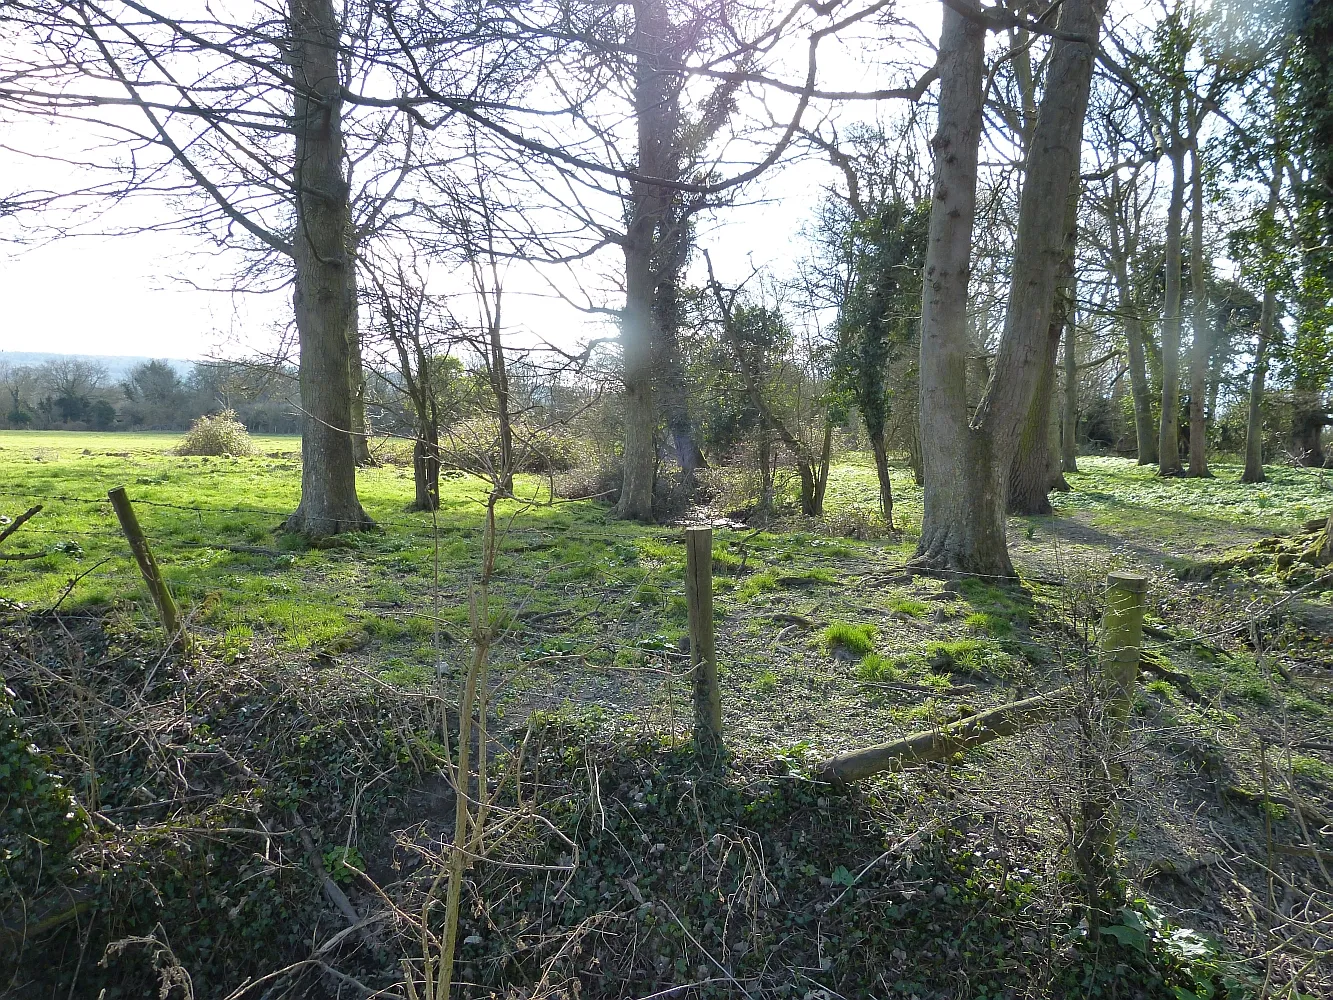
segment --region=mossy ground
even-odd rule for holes
[[[852,458],[833,469],[826,522],[791,520],[760,532],[719,525],[714,536],[715,608],[727,743],[744,771],[776,758],[802,763],[953,719],[1082,676],[1089,666],[1104,573],[1128,565],[1150,573],[1150,619],[1171,636],[1149,644],[1165,670],[1146,677],[1135,707],[1135,782],[1126,803],[1122,859],[1134,890],[1243,951],[1260,949],[1265,931],[1247,921],[1243,885],[1260,885],[1267,834],[1262,815],[1244,795],[1271,785],[1331,812],[1333,759],[1317,748],[1260,757],[1259,744],[1326,743],[1333,728],[1328,637],[1311,626],[1328,597],[1317,594],[1300,615],[1281,578],[1235,572],[1221,580],[1181,578],[1180,565],[1212,560],[1327,511],[1329,497],[1306,470],[1270,469],[1270,485],[1241,487],[1237,468],[1217,462],[1215,480],[1161,480],[1123,460],[1085,458],[1052,517],[1011,520],[1009,538],[1025,587],[982,581],[947,582],[904,573],[919,522],[920,496],[905,470],[895,469],[900,536],[876,524],[874,467]],[[480,566],[483,486],[471,478],[446,478],[439,514],[410,513],[411,468],[391,464],[359,473],[361,501],[382,528],[316,550],[277,530],[299,497],[299,441],[257,436],[253,457],[209,460],[176,457],[171,436],[0,432],[0,510],[12,516],[39,502],[45,509],[6,543],[5,552],[42,552],[40,559],[0,564],[0,592],[8,608],[94,615],[148,641],[152,609],[104,496],[124,484],[207,662],[254,679],[257,693],[301,684],[317,703],[342,689],[364,699],[348,714],[363,731],[310,749],[282,743],[281,754],[316,774],[349,745],[388,776],[375,782],[397,823],[410,820],[423,764],[395,772],[395,753],[429,731],[429,721],[393,708],[450,688],[466,656],[468,586]],[[648,740],[669,756],[687,737],[689,704],[681,644],[686,632],[683,541],[678,526],[646,527],[611,519],[604,504],[549,503],[544,479],[520,477],[531,503],[501,505],[502,545],[497,565],[494,730],[501,742],[515,741],[534,709],[577,721],[584,742]],[[939,773],[897,777],[875,793],[942,805],[961,794],[980,798],[1031,835],[1053,886],[1061,866],[1070,734],[1059,729],[985,748]],[[313,803],[329,789],[301,790],[326,825],[324,847],[355,846],[371,865],[383,861],[354,782],[334,808]],[[908,964],[892,969],[892,982],[921,982],[920,996],[982,996],[979,990],[914,975]],[[700,956],[679,941],[661,982],[696,976]],[[1274,803],[1273,836],[1286,845],[1304,843],[1298,817]],[[1233,861],[1179,878],[1161,873],[1217,854],[1229,843]],[[1314,860],[1284,855],[1281,864],[1313,871]],[[668,846],[690,857],[693,841]],[[639,767],[633,756],[607,767]],[[400,720],[386,730],[375,713]],[[1248,627],[1258,622],[1259,653]]]

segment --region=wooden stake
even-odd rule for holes
[[[157,608],[160,620],[170,642],[178,635],[188,642],[181,628],[177,606],[158,568],[136,515],[123,486],[109,490],[109,496],[123,532],[127,539],[145,582]]]
[[[1109,746],[1114,753],[1123,743],[1127,721],[1137,687],[1141,653],[1145,597],[1148,581],[1145,575],[1120,571],[1108,574],[1106,601],[1102,624],[1100,669],[1107,698],[1106,714],[1109,727]],[[1116,774],[1117,781],[1124,775]]]
[[[1109,921],[1122,896],[1116,873],[1116,789],[1125,783],[1125,768],[1120,759],[1139,673],[1147,577],[1129,571],[1108,574],[1099,663],[1099,683],[1104,700],[1101,719],[1083,714],[1084,736],[1079,751],[1083,776],[1072,856],[1081,878],[1090,936],[1096,941],[1101,926]]]
[[[707,766],[717,766],[725,755],[722,728],[720,691],[718,686],[713,617],[712,556],[712,527],[692,527],[686,529],[686,593],[688,612],[693,683],[695,751]]]

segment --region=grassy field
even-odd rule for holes
[[[258,437],[251,457],[176,457],[174,435],[0,432],[0,509],[13,515],[38,502],[45,508],[10,546],[42,557],[0,566],[0,594],[29,607],[151,606],[105,496],[111,487],[125,485],[169,584],[194,625],[228,658],[244,657],[255,642],[325,658],[346,655],[394,683],[421,684],[457,667],[457,641],[467,629],[467,588],[480,563],[484,487],[469,477],[446,478],[438,515],[407,511],[412,494],[410,468],[393,464],[361,471],[357,483],[364,506],[383,530],[348,537],[332,548],[313,549],[277,529],[300,498],[299,438]],[[937,584],[898,578],[919,526],[920,492],[904,469],[896,474],[901,536],[862,540],[837,534],[882,535],[873,467],[856,461],[832,469],[827,524],[793,523],[778,532],[717,528],[714,555],[720,631],[732,683],[744,685],[744,703],[831,673],[819,635],[792,622],[858,623],[875,629],[876,661],[832,673],[840,688],[855,691],[855,680],[891,680],[903,671],[873,666],[886,656],[908,664],[906,681],[948,686],[922,659],[942,642],[959,641],[983,648],[1025,630],[1030,608],[1003,591],[974,581],[955,600],[923,602]],[[664,695],[633,668],[668,665],[686,631],[680,528],[639,526],[610,519],[606,505],[589,502],[549,504],[542,479],[519,480],[533,502],[503,504],[498,613],[509,625],[500,648],[512,665],[540,661],[509,683],[507,698],[548,704],[552,693],[617,709],[660,703]],[[1088,586],[1106,569],[1128,564],[1146,568],[1171,589],[1165,565],[1293,528],[1327,504],[1309,470],[1271,468],[1272,483],[1239,488],[1237,468],[1220,464],[1213,480],[1163,480],[1123,459],[1084,458],[1070,493],[1056,495],[1056,516],[1013,520],[1010,533],[1020,570],[1042,580],[1072,578]],[[800,700],[790,705],[782,723],[814,726],[815,745],[830,750],[856,738],[866,719],[820,737],[816,707]],[[1034,680],[1030,668],[1005,665],[996,651],[993,673],[1020,687]],[[579,682],[551,675],[550,662],[579,667]],[[773,730],[763,711],[754,738]],[[904,722],[931,710],[917,704]]]
[[[1161,480],[1124,459],[1084,458],[1051,517],[1012,519],[1009,536],[1024,588],[973,580],[952,585],[903,572],[919,527],[920,492],[904,469],[895,471],[900,535],[888,534],[878,516],[873,466],[850,455],[832,470],[825,522],[784,521],[760,532],[718,522],[714,536],[715,607],[727,743],[761,787],[771,760],[797,771],[822,756],[941,723],[1078,678],[1089,665],[1105,572],[1130,565],[1150,573],[1149,617],[1158,630],[1135,708],[1136,785],[1125,805],[1124,857],[1137,894],[1243,949],[1258,948],[1258,931],[1243,925],[1245,886],[1263,886],[1262,866],[1245,868],[1274,833],[1245,797],[1273,779],[1327,811],[1333,803],[1333,766],[1316,750],[1289,751],[1279,777],[1257,743],[1333,741],[1329,588],[1293,586],[1251,543],[1293,533],[1333,503],[1317,473],[1274,466],[1267,485],[1240,486],[1238,466],[1217,463],[1213,480]],[[314,772],[345,773],[334,790],[302,769],[285,794],[325,813],[326,837],[357,848],[388,878],[386,833],[357,825],[362,793],[374,786],[388,823],[434,816],[419,778],[386,778],[422,754],[396,728],[414,701],[453,684],[468,657],[468,589],[480,566],[483,486],[464,476],[445,479],[438,515],[410,511],[411,468],[391,463],[359,473],[359,496],[381,528],[314,549],[278,528],[300,498],[299,440],[260,436],[250,458],[178,458],[173,435],[0,432],[0,511],[12,517],[38,502],[44,507],[3,549],[40,557],[0,564],[0,598],[8,612],[92,612],[112,636],[151,637],[151,606],[106,498],[108,488],[124,485],[205,658],[183,711],[188,747],[217,745],[260,704],[288,704],[292,725],[329,738]],[[680,744],[688,730],[689,693],[681,675],[686,621],[682,529],[614,521],[603,503],[550,503],[543,479],[523,478],[516,489],[531,501],[501,504],[502,545],[496,567],[494,733],[506,747],[519,743],[534,710],[580,735],[549,764],[596,798],[598,767],[586,747],[610,735],[619,747],[657,740],[650,756],[605,764],[634,822],[649,823],[639,806],[669,787],[680,810],[693,793],[682,775],[644,779],[643,760]],[[919,781],[894,775],[855,808],[880,839],[902,835],[901,816],[963,797],[969,820],[1003,813],[1047,868],[1023,893],[1059,884],[1069,731],[995,744]],[[761,836],[782,835],[791,810],[820,817],[847,857],[822,854],[783,876],[844,879],[855,853],[820,792],[774,812]],[[1230,848],[1228,878],[1200,887],[1159,876],[1216,854]],[[718,799],[719,823],[749,823],[758,805],[729,791]],[[1299,817],[1274,805],[1267,816],[1280,839],[1301,843]],[[290,744],[271,766],[280,774],[319,742]],[[218,699],[234,684],[250,684],[254,701]],[[1237,621],[1263,623],[1259,649]],[[688,869],[694,848],[671,845],[672,856]],[[132,684],[150,685],[141,653]],[[570,837],[591,836],[579,811]],[[355,740],[334,719],[357,719]]]

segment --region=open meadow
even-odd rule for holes
[[[1244,488],[1221,462],[1212,480],[1163,480],[1123,459],[1085,458],[1052,517],[1013,518],[1008,529],[1024,586],[907,574],[920,496],[907,470],[895,471],[902,535],[887,533],[875,510],[874,468],[850,455],[834,465],[825,521],[786,517],[761,532],[700,508],[688,520],[714,520],[715,617],[725,736],[737,776],[714,787],[693,778],[682,526],[619,522],[597,501],[550,502],[549,481],[526,476],[497,508],[498,544],[489,609],[494,634],[484,706],[495,786],[544,818],[506,846],[510,863],[471,881],[462,919],[464,978],[479,990],[576,971],[611,996],[634,982],[687,983],[722,996],[737,984],[776,995],[1071,995],[1138,961],[1160,991],[1232,983],[1236,996],[1264,967],[1240,961],[1264,948],[1246,908],[1259,905],[1270,869],[1324,864],[1333,794],[1333,608],[1328,573],[1281,555],[1331,500],[1317,471],[1273,467],[1268,484]],[[171,435],[0,432],[0,508],[10,517],[41,504],[2,551],[34,557],[0,564],[7,682],[32,707],[31,733],[88,817],[82,844],[66,861],[80,930],[57,939],[69,950],[167,928],[172,962],[190,971],[197,995],[218,996],[298,960],[338,929],[321,916],[319,880],[333,881],[360,910],[419,906],[454,806],[438,770],[458,727],[448,719],[472,648],[468,598],[483,558],[484,487],[462,474],[445,479],[438,513],[410,512],[411,468],[389,462],[359,472],[358,492],[379,528],[315,546],[277,529],[300,495],[299,439],[256,436],[253,457],[176,457]],[[810,782],[809,768],[828,755],[935,726],[1078,679],[1088,667],[1104,574],[1125,567],[1149,574],[1147,671],[1133,707],[1131,773],[1119,850],[1138,907],[1115,926],[1124,949],[1101,959],[1074,949],[1066,858],[1074,806],[1070,724],[1056,724],[975,750],[945,766],[887,775],[859,793]],[[123,484],[195,643],[164,655],[151,604],[105,494]],[[32,983],[131,984],[150,957],[127,953],[108,967],[62,961]],[[345,964],[364,985],[392,980],[399,941],[383,927]],[[1327,982],[1323,972],[1280,948],[1267,962],[1290,982]]]

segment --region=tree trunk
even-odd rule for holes
[[[1321,387],[1306,375],[1298,374],[1293,383],[1293,410],[1291,428],[1292,451],[1301,464],[1308,467],[1324,467],[1326,458],[1322,444],[1322,430],[1328,423],[1322,403]]]
[[[1071,312],[1065,323],[1063,370],[1064,377],[1063,410],[1061,422],[1061,471],[1070,473],[1077,472],[1077,425],[1078,409],[1077,336],[1075,315]],[[1064,489],[1069,489],[1067,482]]]
[[[1127,210],[1122,241],[1120,191],[1118,178],[1112,177],[1112,209],[1109,220],[1110,226],[1112,267],[1125,337],[1135,424],[1138,465],[1156,464],[1158,457],[1158,428],[1154,426],[1148,361],[1143,324],[1129,281],[1128,262],[1132,246],[1137,243],[1137,234],[1130,231]]]
[[[1165,253],[1165,303],[1162,327],[1161,388],[1162,394],[1158,449],[1159,475],[1164,476],[1178,476],[1182,471],[1179,450],[1179,365],[1182,327],[1181,304],[1182,235],[1184,195],[1184,149],[1178,144],[1170,151],[1173,173],[1168,212]]]
[[[502,341],[498,293],[497,302],[488,329],[490,359],[489,364],[491,385],[496,404],[499,444],[499,467],[496,471],[497,484],[503,492],[512,494],[515,468],[512,422],[510,411],[510,395],[506,361]]]
[[[1191,227],[1192,231],[1191,284],[1193,340],[1190,357],[1190,423],[1188,476],[1193,477],[1212,477],[1206,462],[1207,434],[1205,408],[1211,347],[1207,314],[1207,293],[1206,276],[1209,268],[1203,244],[1203,184],[1201,159],[1196,139],[1192,152],[1193,169]]]
[[[1025,171],[1005,327],[989,386],[970,424],[966,406],[966,304],[983,95],[984,31],[951,8],[946,8],[938,64],[940,73],[939,128],[934,142],[935,160],[931,222],[923,286],[921,381],[922,440],[927,443],[922,535],[913,566],[977,575],[1013,576],[1005,535],[1005,506],[1010,464],[1039,379],[1065,247],[1067,203],[1078,164],[1096,41],[1104,8],[1101,0],[1064,0],[1048,62],[1047,82]]]
[[[359,467],[374,466],[375,462],[368,447],[368,430],[365,406],[365,379],[362,355],[362,342],[360,332],[355,265],[353,260],[351,291],[352,299],[349,305],[349,330],[348,343],[349,359],[350,425],[354,463]]]
[[[433,427],[423,427],[418,430],[413,449],[414,490],[415,494],[413,509],[423,511],[433,511],[439,509],[439,487],[440,453],[437,430]]]
[[[297,82],[292,119],[295,140],[293,181],[296,215],[293,238],[295,270],[294,303],[300,350],[299,382],[302,411],[302,489],[300,505],[286,523],[286,530],[321,537],[374,526],[357,499],[351,428],[349,345],[355,299],[354,263],[348,252],[346,235],[350,228],[349,188],[344,176],[339,65],[339,26],[331,0],[290,0],[289,11],[294,76]]]
[[[834,428],[831,422],[826,422],[823,437],[817,474],[815,496],[811,516],[822,519],[824,512],[824,503],[829,477],[831,462],[831,448]]]
[[[1262,407],[1268,361],[1268,348],[1276,323],[1276,289],[1271,277],[1266,276],[1249,398],[1246,430],[1245,465],[1241,478],[1244,483],[1263,483],[1266,478],[1263,466],[1263,440]],[[1284,159],[1276,155],[1266,210],[1265,221],[1271,224],[1278,206],[1282,182]]]
[[[1069,488],[1060,473],[1055,451],[1051,447],[1051,420],[1056,412],[1053,402],[1056,390],[1055,363],[1060,340],[1068,317],[1072,316],[1074,256],[1076,250],[1079,179],[1075,173],[1071,178],[1064,223],[1065,240],[1043,353],[1032,400],[1019,435],[1017,447],[1009,473],[1008,509],[1011,514],[1032,515],[1053,513],[1048,492],[1057,485]]]
[[[648,522],[653,520],[652,504],[655,473],[657,413],[654,396],[654,363],[661,333],[656,328],[656,276],[653,264],[656,238],[665,219],[669,192],[659,186],[636,180],[630,183],[629,218],[624,245],[626,264],[626,303],[622,321],[625,433],[622,489],[616,513],[622,517]],[[663,61],[670,28],[664,5],[657,0],[639,0],[633,4],[634,22],[630,50],[635,53],[634,95],[639,173],[652,177],[670,176],[675,126],[672,71]]]
[[[1048,337],[1032,402],[1020,433],[1017,449],[1009,469],[1008,512],[1015,515],[1045,515],[1053,512],[1049,499],[1051,485],[1051,459],[1049,425],[1055,388],[1055,357],[1060,337],[1060,327],[1051,322],[1053,336]]]
[[[1245,465],[1240,482],[1249,483],[1263,483],[1266,478],[1263,465],[1263,439],[1262,408],[1268,359],[1267,348],[1273,325],[1273,314],[1276,307],[1276,297],[1273,288],[1269,287],[1265,289],[1262,305],[1260,326],[1255,349],[1255,359],[1249,395],[1245,447]]]
[[[968,370],[971,345],[967,327],[968,279],[976,203],[977,167],[982,118],[985,29],[951,7],[944,8],[938,63],[940,75],[938,128],[932,143],[934,158],[933,198],[923,279],[920,366],[920,436],[923,443],[923,531],[914,562],[925,567],[1008,576],[1013,574],[1005,543],[1002,489],[994,479],[986,437],[968,425]],[[990,502],[985,485],[998,502]]]
[[[881,425],[877,430],[870,431],[869,435],[879,484],[882,513],[889,529],[894,530],[893,511],[893,498],[884,430]]]

